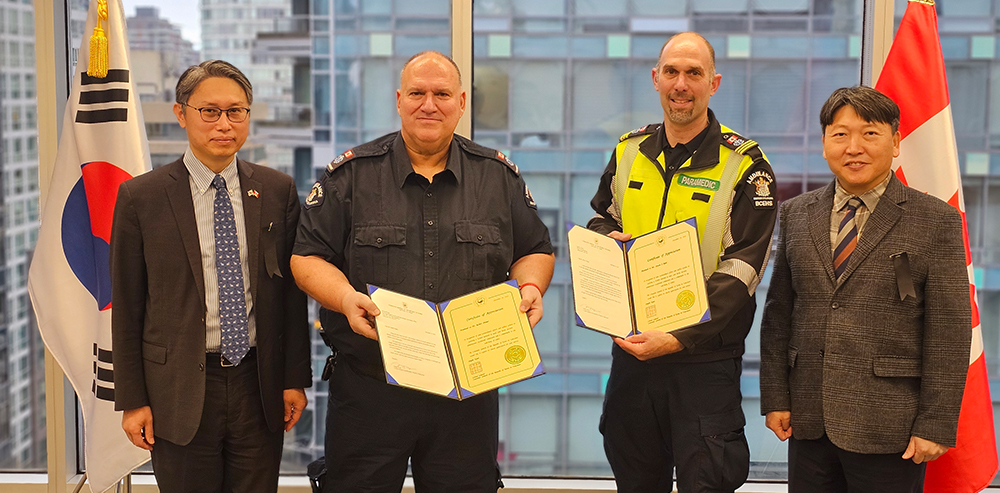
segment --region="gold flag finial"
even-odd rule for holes
[[[107,0],[98,0],[98,20],[90,40],[90,54],[88,65],[87,75],[93,77],[102,78],[107,77],[109,66],[108,40],[102,27],[102,21],[108,21],[108,9]]]

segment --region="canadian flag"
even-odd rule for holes
[[[972,311],[972,343],[966,385],[958,427],[957,445],[941,457],[927,464],[924,492],[976,492],[987,487],[999,468],[990,397],[965,213],[954,128],[947,87],[946,73],[937,28],[937,18],[933,0],[910,0],[875,88],[895,101],[901,109],[900,131],[902,135],[899,157],[893,163],[894,172],[903,183],[942,199],[959,210],[963,219]]]

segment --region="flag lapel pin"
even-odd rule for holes
[[[259,193],[255,189],[251,189],[247,191],[248,198],[249,197],[259,198]]]

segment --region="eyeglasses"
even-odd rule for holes
[[[240,107],[235,107],[224,110],[216,107],[203,107],[199,108],[191,106],[185,103],[178,103],[184,106],[197,110],[200,114],[203,121],[209,123],[215,122],[219,120],[224,112],[231,123],[240,123],[246,120],[250,112],[250,108]]]

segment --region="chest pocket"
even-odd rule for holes
[[[381,287],[402,282],[405,278],[404,253],[406,242],[406,227],[399,225],[360,225],[355,228],[354,249],[354,264],[362,281]]]
[[[487,223],[476,223],[468,221],[459,221],[455,223],[456,240],[458,244],[458,261],[456,267],[456,272],[459,278],[467,280],[482,281],[489,280],[493,271],[492,265],[499,260],[500,250],[500,233],[498,225]],[[506,265],[503,270],[506,271]]]

